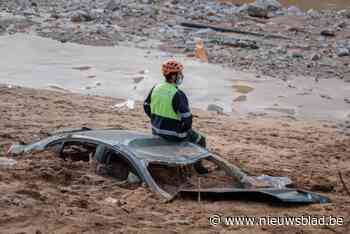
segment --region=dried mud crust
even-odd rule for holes
[[[341,170],[346,183],[350,185],[350,138],[337,133],[334,123],[293,121],[282,119],[241,119],[195,110],[195,114],[199,116],[194,121],[196,129],[207,135],[210,150],[255,175],[289,176],[299,187],[322,193],[332,199],[332,203],[323,205],[276,207],[266,203],[237,201],[223,201],[217,202],[203,201],[199,204],[194,201],[178,199],[170,203],[164,203],[146,188],[117,185],[112,178],[98,176],[87,162],[64,161],[46,152],[21,157],[13,169],[0,169],[0,233],[70,233],[109,233],[128,232],[165,233],[171,229],[173,233],[209,233],[225,231],[250,233],[254,232],[267,233],[335,233],[327,228],[312,226],[275,226],[253,227],[249,226],[211,227],[208,222],[208,217],[213,214],[253,216],[296,216],[307,215],[316,216],[327,215],[349,217],[350,200],[338,179],[337,172]],[[92,97],[75,94],[19,88],[0,87],[0,144],[3,152],[14,142],[31,142],[58,128],[88,126],[94,128],[115,128],[136,130],[149,132],[149,122],[143,113],[141,105],[137,105],[136,110],[113,112],[110,107],[121,100],[103,97]],[[347,233],[346,227],[331,227],[340,233]]]

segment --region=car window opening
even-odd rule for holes
[[[98,145],[90,143],[82,142],[66,142],[61,153],[61,157],[66,159],[68,158],[73,161],[80,161],[89,162],[91,158],[95,154],[97,146]]]
[[[213,188],[240,187],[239,182],[235,180],[230,176],[225,173],[219,166],[212,162],[207,160],[202,160],[202,165],[210,171],[207,175],[201,175],[196,172],[194,164],[184,166],[174,165],[169,165],[154,163],[149,164],[148,169],[151,175],[157,184],[163,189],[167,192],[171,194],[175,194],[182,189],[198,189]]]
[[[102,162],[101,161],[97,163],[97,165],[96,170],[99,175],[105,176],[109,176],[119,181],[126,181],[126,180],[131,183],[136,183],[140,181],[135,170],[125,158],[120,154],[119,154],[111,149],[106,149],[105,153],[104,154]]]

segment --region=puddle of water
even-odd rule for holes
[[[246,95],[247,99],[242,102],[234,102],[234,109],[244,113],[268,113],[274,115],[295,116],[293,117],[324,119],[346,119],[349,113],[350,105],[344,101],[350,94],[350,83],[346,83],[335,78],[331,78],[326,80],[321,80],[316,83],[312,77],[295,77],[289,82],[284,82],[279,80],[267,78],[259,81],[260,82],[250,82],[246,81],[247,85],[254,87],[254,91]],[[235,98],[241,97],[241,93],[236,93]]]
[[[233,85],[232,87],[234,88],[236,92],[243,94],[247,94],[253,91],[255,89],[247,85]]]
[[[312,9],[330,9],[328,8],[341,9],[346,8],[350,6],[350,4],[349,0],[279,0],[280,3],[284,6],[296,6],[300,8],[305,10]],[[254,2],[253,0],[219,0],[222,2],[228,2],[240,4]]]
[[[17,34],[0,37],[0,54],[6,55],[6,59],[0,59],[0,83],[4,83],[35,88],[48,88],[63,91],[68,90],[85,94],[110,96],[120,98],[129,98],[142,101],[154,85],[163,79],[160,73],[161,64],[164,60],[160,51],[150,51],[120,46],[116,47],[94,47],[68,43],[61,43],[50,39],[22,34]],[[179,56],[185,66],[185,79],[182,87],[189,96],[192,106],[206,109],[209,104],[216,104],[224,108],[227,113],[231,111],[233,98],[230,77],[238,75],[234,71],[188,59]]]

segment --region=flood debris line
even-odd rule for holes
[[[145,48],[161,48],[167,52],[182,52],[189,56],[195,56],[196,44],[196,38],[201,38],[204,42],[210,63],[224,64],[240,70],[249,70],[281,79],[291,75],[311,76],[321,78],[330,78],[324,63],[325,59],[337,74],[337,78],[348,77],[350,50],[347,42],[348,38],[350,9],[344,9],[302,10],[295,6],[282,6],[277,0],[257,0],[251,3],[239,5],[227,1],[209,0],[203,1],[169,0],[163,1],[109,0],[93,1],[95,0],[67,1],[61,0],[49,2],[40,0],[32,1],[18,1],[2,0],[0,4],[0,35],[19,33],[33,33],[63,42],[70,42],[98,46],[131,45]],[[298,56],[290,55],[288,51],[296,48],[300,49]],[[312,55],[316,53],[320,55],[318,60]]]
[[[179,25],[186,27],[197,28],[201,29],[206,28],[211,29],[215,31],[222,32],[226,32],[242,34],[254,36],[269,38],[280,39],[285,39],[290,40],[290,38],[281,35],[267,34],[259,33],[255,32],[245,31],[233,28],[227,28],[214,26],[202,24],[192,23],[188,22],[184,22]]]

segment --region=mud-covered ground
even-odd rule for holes
[[[349,222],[350,200],[339,180],[337,173],[341,171],[346,182],[350,187],[350,137],[337,133],[335,124],[328,122],[307,122],[276,119],[236,119],[232,117],[196,110],[195,128],[208,135],[209,149],[255,175],[266,174],[277,176],[289,176],[298,187],[321,193],[333,199],[331,204],[286,207],[251,201],[205,201],[201,202],[179,199],[169,203],[162,202],[146,188],[124,185],[117,185],[113,179],[97,176],[88,163],[63,161],[48,153],[39,153],[20,158],[14,167],[0,170],[0,233],[166,233],[251,233],[257,231],[261,233],[348,233],[350,227],[274,226],[253,227],[245,226],[226,226],[210,227],[208,220],[209,215],[220,214],[227,216],[309,216],[331,215],[344,218]],[[0,87],[0,143],[3,154],[12,143],[21,142],[29,143],[58,128],[87,126],[96,128],[103,127],[149,131],[149,124],[139,104],[135,110],[126,110],[112,111],[111,106],[121,100],[104,97],[81,96],[77,94],[18,88]]]

